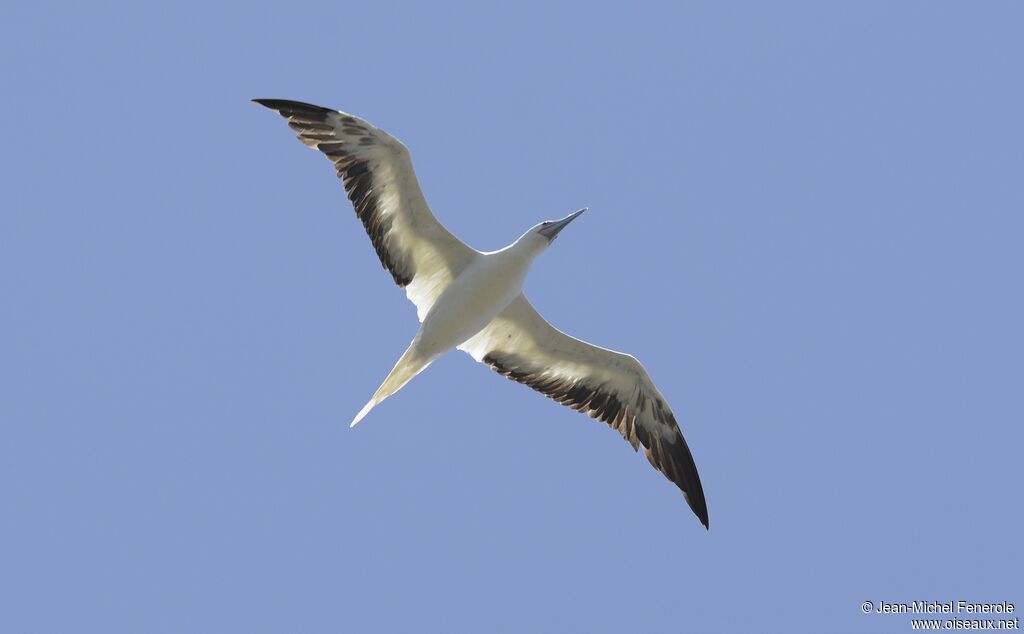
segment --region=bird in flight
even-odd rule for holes
[[[255,98],[256,103],[280,113],[305,145],[320,151],[330,159],[382,263],[415,306],[421,326],[413,340],[379,388],[351,422],[354,427],[370,410],[401,388],[443,354],[456,347],[502,375],[615,428],[637,451],[642,445],[649,462],[679,488],[701,523],[708,528],[708,511],[694,460],[670,408],[642,365],[630,355],[595,346],[557,330],[540,315],[523,294],[523,282],[535,258],[547,249],[566,227],[587,210],[583,208],[559,220],[542,222],[530,228],[512,244],[495,252],[479,252],[462,242],[439,223],[429,208],[417,182],[409,153],[401,142],[362,119],[346,113],[297,101]]]

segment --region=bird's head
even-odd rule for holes
[[[564,228],[576,218],[585,212],[588,208],[582,208],[560,220],[548,221],[541,222],[530,229],[520,238],[518,242],[527,244],[538,251],[542,251],[550,245]]]

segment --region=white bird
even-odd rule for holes
[[[354,115],[300,102],[274,99],[253,100],[283,115],[303,143],[324,153],[332,161],[382,263],[415,306],[421,325],[414,339],[374,395],[351,422],[353,427],[375,406],[394,393],[443,354],[456,347],[505,376],[613,427],[637,450],[641,444],[649,461],[682,491],[688,503],[705,527],[709,526],[705,498],[693,458],[667,402],[635,357],[586,343],[554,328],[535,310],[523,293],[523,282],[534,259],[548,248],[558,234],[587,209],[579,210],[558,221],[546,221],[532,227],[512,244],[498,251],[482,253],[466,245],[442,226],[431,212],[420,189],[407,148],[395,138]]]

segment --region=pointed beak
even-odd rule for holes
[[[551,241],[570,223],[576,218],[585,212],[589,208],[583,208],[579,210],[556,222],[555,222],[541,230],[540,233],[546,237]]]

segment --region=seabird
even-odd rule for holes
[[[432,215],[417,181],[409,153],[401,142],[362,119],[346,113],[297,101],[255,98],[255,102],[280,113],[305,145],[320,150],[330,159],[382,263],[415,306],[421,324],[416,336],[379,388],[351,422],[354,427],[374,407],[393,394],[442,355],[456,347],[507,378],[526,385],[556,401],[608,424],[622,435],[637,451],[642,444],[649,462],[679,488],[702,524],[708,528],[707,506],[695,463],[669,406],[640,363],[630,355],[595,346],[557,330],[538,313],[523,294],[523,282],[532,263],[585,208],[556,221],[544,221],[532,227],[508,247],[492,252],[478,252],[455,237]]]

